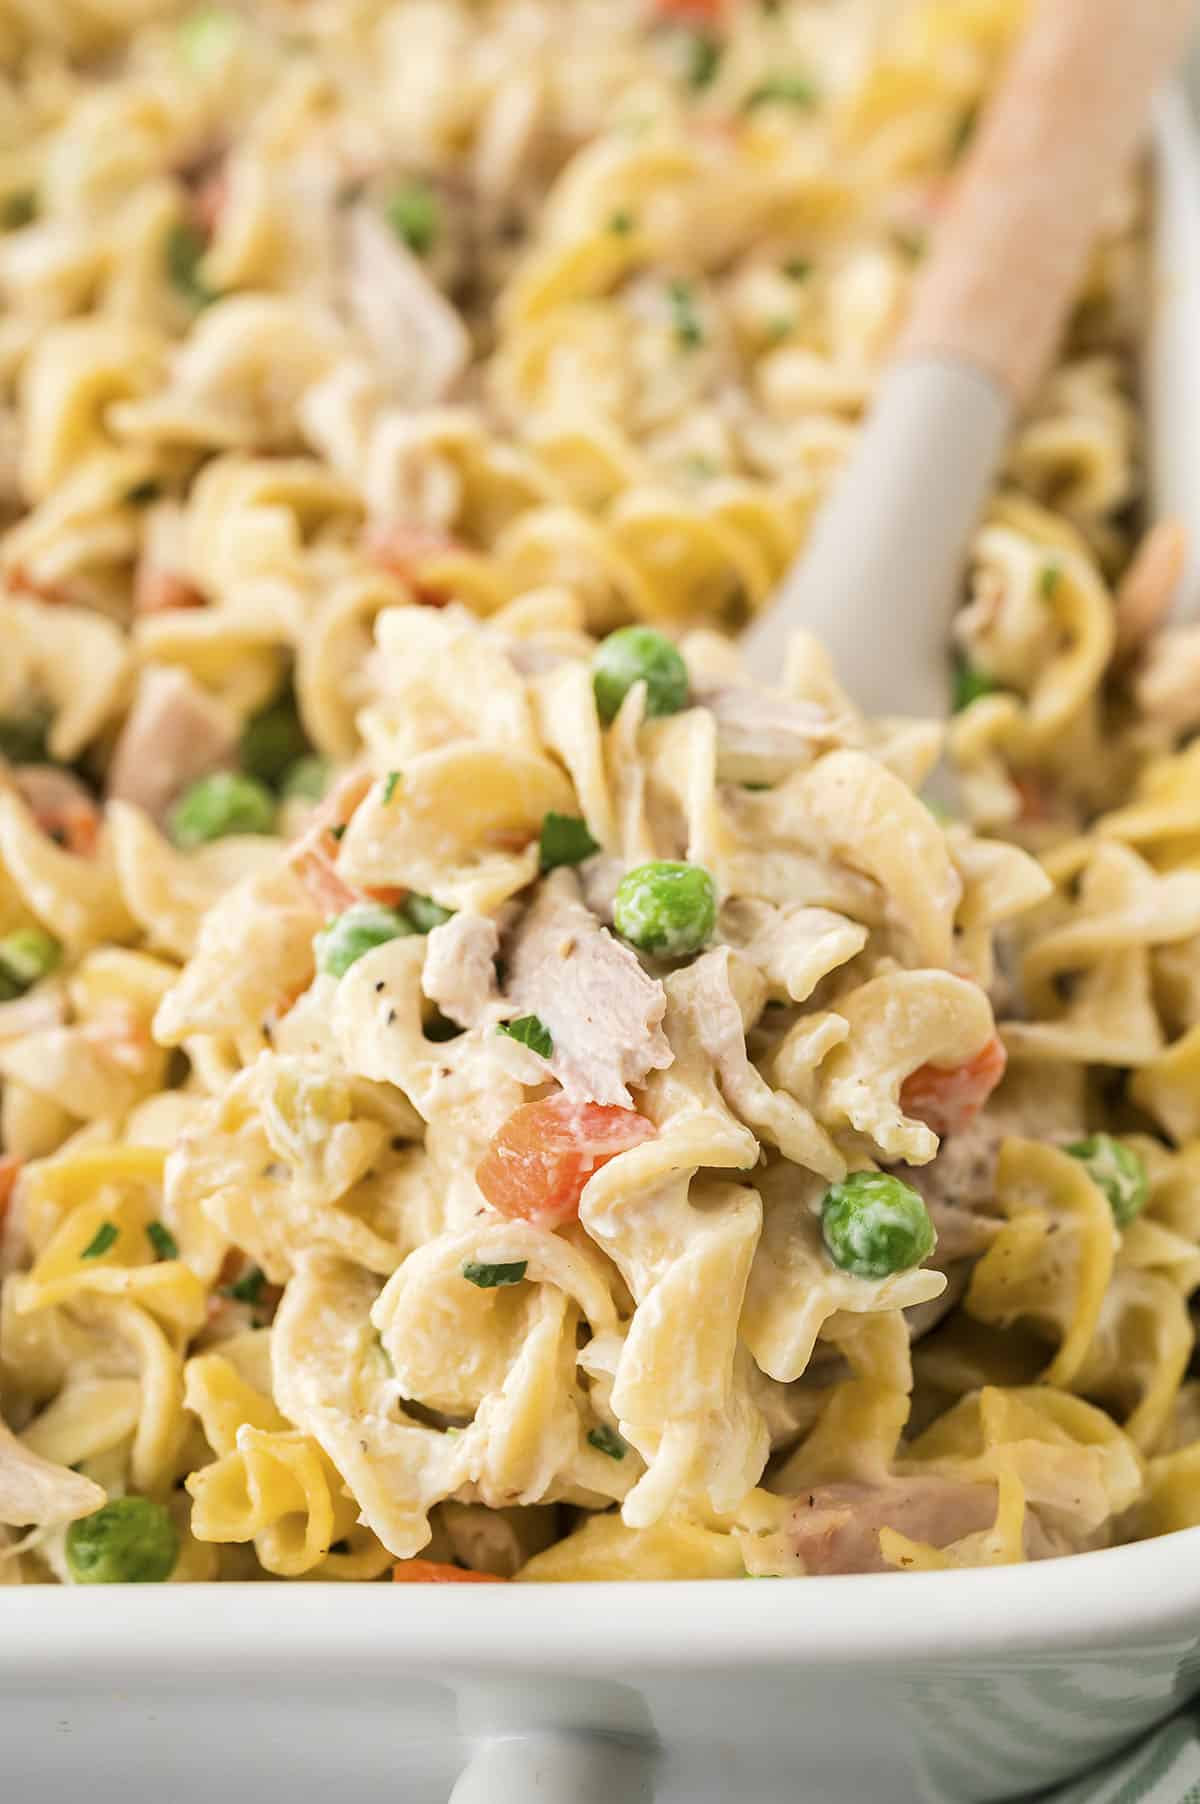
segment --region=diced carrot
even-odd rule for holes
[[[970,1126],[1003,1076],[1007,1061],[1007,1053],[1001,1040],[994,1035],[972,1059],[957,1067],[948,1068],[927,1064],[910,1074],[900,1090],[900,1107],[905,1114],[922,1121],[941,1137],[961,1132]]]
[[[653,11],[658,19],[677,22],[707,24],[720,24],[725,18],[728,10],[729,0],[653,0]]]
[[[21,1167],[21,1163],[15,1156],[0,1156],[0,1225],[2,1225],[5,1213],[10,1202]]]
[[[135,611],[140,614],[151,614],[182,609],[200,608],[206,606],[206,597],[197,587],[176,572],[157,566],[144,559],[139,564],[135,575],[133,600]]]
[[[1044,823],[1053,817],[1053,797],[1042,779],[1031,773],[1013,773],[1011,780],[1020,800],[1019,822],[1027,825]]]
[[[397,1562],[392,1571],[393,1582],[404,1583],[459,1584],[503,1583],[508,1581],[498,1575],[465,1569],[446,1563],[417,1559]]]
[[[416,601],[428,606],[445,606],[452,597],[448,591],[422,579],[422,565],[462,548],[447,535],[426,529],[396,524],[374,526],[368,529],[366,537],[367,548],[374,561],[387,571],[399,577],[411,590]]]
[[[483,1195],[501,1214],[552,1229],[577,1217],[581,1193],[592,1174],[614,1157],[654,1137],[656,1130],[651,1122],[631,1109],[577,1101],[562,1092],[521,1106],[500,1126],[475,1176]]]

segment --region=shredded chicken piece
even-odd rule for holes
[[[1136,650],[1163,624],[1176,594],[1187,560],[1189,541],[1187,529],[1180,520],[1166,519],[1156,523],[1143,538],[1118,587],[1114,603],[1115,651],[1119,658]]]
[[[849,1482],[820,1484],[798,1496],[789,1525],[788,1538],[810,1574],[825,1575],[890,1571],[879,1547],[879,1531],[887,1526],[912,1540],[941,1547],[991,1527],[995,1519],[997,1496],[995,1484],[937,1476],[890,1479],[881,1485]]]
[[[107,783],[107,796],[141,806],[152,818],[161,821],[174,800],[195,780],[232,763],[239,738],[238,724],[230,710],[182,669],[150,666],[142,673],[135,701],[115,747]]]
[[[569,1095],[605,1104],[631,1107],[629,1085],[641,1082],[650,1070],[668,1068],[674,1056],[660,1025],[667,1006],[663,985],[643,970],[634,954],[599,924],[579,898],[579,884],[571,872],[562,869],[548,878],[512,942],[506,999],[515,1015],[536,1014],[554,1041],[549,1066]]]
[[[933,1161],[921,1167],[897,1166],[896,1175],[923,1195],[938,1236],[936,1263],[940,1268],[959,1259],[974,1257],[987,1249],[1004,1223],[1000,1217],[989,1212],[994,1208],[996,1163],[1002,1134],[995,1126],[978,1120],[962,1132],[944,1139]]]
[[[1200,724],[1200,624],[1160,633],[1149,642],[1141,668],[1134,681],[1135,699],[1141,711],[1158,725],[1176,733],[1188,732]]]
[[[717,732],[718,777],[723,781],[738,783],[774,783],[812,762],[817,752],[845,742],[845,723],[840,723],[814,702],[793,699],[781,693],[744,686],[723,684],[699,691],[694,698],[714,716]]]
[[[431,280],[423,265],[371,208],[356,205],[347,218],[346,302],[351,319],[371,346],[400,399],[413,409],[445,400],[470,359],[470,340],[459,316]]]
[[[90,1479],[38,1456],[25,1447],[0,1419],[0,1524],[22,1527],[43,1527],[61,1524],[92,1514],[106,1503],[106,1493]]]
[[[494,963],[499,947],[499,928],[494,918],[462,912],[436,927],[428,935],[422,978],[423,993],[450,1019],[465,1029],[479,1026],[496,1017],[499,994]]]

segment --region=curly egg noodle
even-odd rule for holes
[[[312,0],[184,10],[153,0],[0,0],[0,1579],[9,1583],[279,1578],[444,1580],[734,1577],[990,1565],[1086,1549],[1200,1523],[1200,1384],[1190,1378],[1200,1241],[1200,646],[1156,629],[1179,557],[1167,522],[1139,544],[1141,443],[1131,380],[1144,284],[1141,184],[1114,195],[1059,365],[1018,433],[974,554],[954,647],[962,818],[943,818],[919,793],[943,745],[940,725],[860,718],[818,645],[799,635],[769,692],[749,688],[730,633],[766,604],[852,442],[975,118],[1023,16],[1019,1]]]

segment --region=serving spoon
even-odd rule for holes
[[[1181,58],[1197,14],[1195,0],[1041,0],[963,164],[953,197],[914,296],[911,314],[856,450],[774,604],[742,639],[750,671],[763,681],[777,680],[789,634],[802,625],[824,643],[848,691],[868,714],[944,715],[947,710],[948,637],[969,538],[996,474],[1008,435],[1050,364],[1096,235],[1103,205],[1146,129],[1155,89]],[[1185,422],[1163,360],[1189,332],[1193,373],[1199,316],[1167,295],[1152,362],[1152,446],[1160,434],[1177,440]],[[1159,203],[1200,207],[1200,194],[1163,193]],[[1193,490],[1186,497],[1185,523],[1200,529],[1200,505]],[[1180,469],[1179,457],[1150,460]]]

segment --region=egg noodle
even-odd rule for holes
[[[973,556],[953,649],[960,816],[922,800],[943,727],[860,717],[818,645],[798,634],[772,690],[750,688],[730,634],[766,604],[851,445],[976,116],[1024,13],[1018,1],[322,0],[185,11],[148,0],[0,0],[0,1463],[0,1581],[721,1577],[989,1565],[1097,1547],[1200,1522],[1200,1405],[1188,1298],[1200,1281],[1200,753],[1200,654],[1194,630],[1159,631],[1182,551],[1169,522],[1144,536],[1134,371],[1144,279],[1141,183],[1114,195],[1059,365],[1017,433]]]

